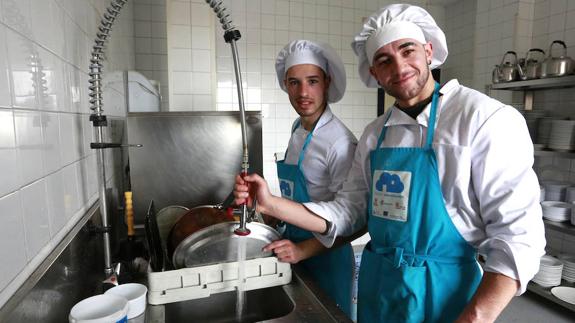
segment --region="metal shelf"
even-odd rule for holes
[[[512,82],[498,83],[490,85],[490,88],[496,90],[538,90],[554,88],[558,88],[571,87],[575,86],[575,75],[568,75],[570,76],[555,77]]]
[[[546,227],[547,228],[562,232],[563,233],[571,234],[575,235],[575,226],[570,224],[570,222],[555,222],[547,220],[548,219],[543,219],[544,223]]]
[[[575,305],[564,301],[554,296],[550,291],[552,287],[548,288],[547,287],[543,287],[533,282],[529,282],[528,287],[527,285],[527,290],[545,298],[570,310],[575,312]],[[575,287],[575,284],[566,282],[565,280],[562,280],[561,286],[571,287]]]
[[[551,157],[568,158],[575,159],[575,152],[563,151],[543,150],[534,150],[534,156],[543,157]]]

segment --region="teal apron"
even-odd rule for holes
[[[343,245],[329,250],[321,254],[305,260],[299,263],[303,267],[309,272],[314,280],[336,303],[349,317],[351,314],[353,270],[354,258],[351,244],[348,243]],[[303,203],[311,201],[308,194],[306,186],[306,180],[301,166],[304,158],[304,153],[312,138],[313,128],[307,137],[300,153],[297,165],[290,165],[285,163],[285,160],[277,161],[277,170],[282,196],[297,202]],[[286,223],[283,237],[295,243],[310,239],[315,238],[311,232],[299,228],[290,224]],[[297,129],[299,122],[295,126],[293,130]]]
[[[475,249],[466,242],[456,229],[445,207],[440,184],[436,158],[432,146],[440,84],[436,84],[433,96],[425,147],[380,148],[388,128],[384,124],[376,149],[370,153],[372,184],[368,209],[368,227],[371,238],[363,253],[359,276],[358,321],[362,323],[373,322],[453,322],[461,313],[474,294],[482,276],[476,257]]]

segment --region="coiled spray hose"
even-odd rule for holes
[[[213,9],[221,24],[225,32],[224,37],[225,42],[230,44],[232,52],[237,87],[242,136],[243,153],[241,169],[242,167],[241,175],[242,177],[248,174],[249,163],[245,115],[245,111],[241,76],[236,41],[241,38],[241,34],[233,25],[230,17],[222,3],[222,0],[206,0],[206,2]],[[241,235],[248,235],[251,231],[246,228],[246,224],[248,216],[247,206],[243,203],[242,208],[242,213],[240,219],[240,225],[235,231],[236,234]]]
[[[111,3],[104,13],[100,23],[91,56],[89,70],[90,68],[90,108],[93,112],[90,116],[90,120],[96,129],[96,144],[92,143],[91,147],[97,150],[97,160],[100,210],[102,225],[103,240],[104,244],[105,270],[106,275],[110,276],[114,274],[114,269],[111,262],[110,233],[110,228],[108,222],[108,208],[106,196],[106,180],[104,148],[108,148],[104,141],[103,127],[107,127],[107,121],[106,117],[103,113],[102,94],[102,73],[105,45],[113,24],[123,6],[127,3],[128,0],[112,0]],[[117,284],[117,280],[113,281]]]

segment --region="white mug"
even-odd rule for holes
[[[127,323],[128,321],[127,315],[129,306],[126,298],[117,295],[105,294],[90,297],[83,300],[76,304],[71,310],[69,316],[69,323]]]

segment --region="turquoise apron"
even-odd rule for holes
[[[309,272],[314,280],[336,303],[349,317],[351,314],[352,292],[352,286],[354,257],[351,245],[352,244],[348,243],[343,245],[329,250],[321,254],[305,260],[299,263],[303,267]],[[304,153],[312,138],[313,134],[313,129],[306,138],[300,154],[297,165],[289,165],[283,160],[276,163],[281,192],[283,197],[302,203],[311,201],[307,192],[305,176],[301,167],[304,157]],[[299,228],[290,224],[286,223],[283,237],[295,243],[310,239],[315,238],[311,232]],[[299,126],[299,121],[295,126],[291,133]]]
[[[362,255],[358,286],[358,322],[453,322],[461,313],[475,292],[482,276],[476,257],[475,249],[466,242],[456,229],[445,207],[440,184],[436,158],[432,146],[439,94],[439,84],[435,84],[425,147],[414,147],[380,148],[388,128],[384,124],[376,149],[370,153],[372,184],[368,209],[368,228],[371,238]]]

